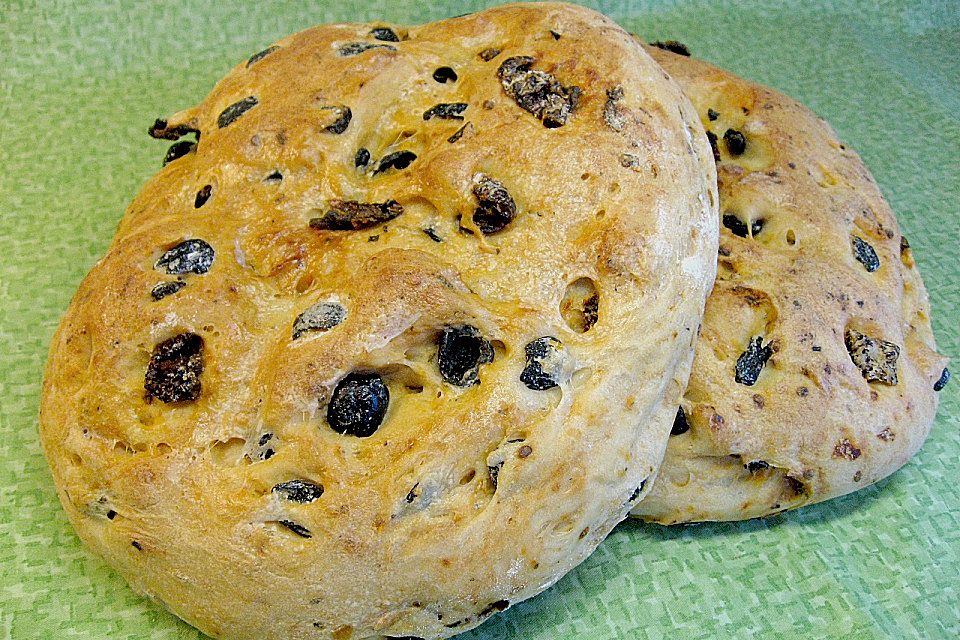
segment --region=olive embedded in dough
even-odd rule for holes
[[[490,342],[484,338],[476,327],[469,325],[461,325],[446,328],[441,335],[438,352],[438,366],[443,379],[454,386],[465,387],[479,384],[479,366],[493,362],[494,352]]]
[[[369,437],[375,433],[383,421],[389,402],[389,390],[378,373],[350,373],[338,383],[332,395],[327,411],[327,421],[331,428],[338,433],[360,437]]]

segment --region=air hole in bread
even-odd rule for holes
[[[315,282],[313,275],[308,273],[300,277],[297,281],[295,285],[295,290],[298,294],[302,294],[308,291],[312,287]]]
[[[213,462],[220,466],[236,466],[248,462],[246,455],[246,450],[247,442],[244,438],[234,437],[224,441],[215,441],[210,448],[210,457]]]
[[[498,340],[492,340],[491,345],[494,351],[494,359],[504,359],[510,355],[510,350],[506,344],[502,341]]]
[[[587,367],[576,370],[571,377],[571,385],[575,388],[582,386],[588,382],[589,382],[593,375],[594,371],[592,367]]]
[[[840,183],[835,174],[822,164],[819,164],[818,171],[819,175],[815,176],[819,185],[823,188],[827,188],[835,186]]]
[[[599,294],[595,282],[587,277],[582,277],[569,284],[561,301],[559,309],[562,317],[568,326],[577,333],[584,333],[590,330],[599,320]]]
[[[468,484],[474,480],[476,476],[476,469],[470,469],[461,477],[459,481],[459,485],[462,486]]]
[[[126,455],[131,455],[137,452],[134,446],[122,440],[114,441],[113,452],[117,454]]]
[[[567,536],[579,528],[579,513],[568,513],[546,527],[545,535]]]
[[[413,394],[419,394],[424,391],[425,381],[424,377],[420,372],[413,368],[404,364],[392,364],[380,369],[380,373],[384,381],[390,389],[392,394],[402,393]]]
[[[405,350],[404,355],[405,359],[409,362],[418,363],[427,363],[431,361],[436,352],[435,344],[423,343],[412,346]]]
[[[793,229],[789,229],[786,233],[785,239],[788,246],[795,246],[797,241],[796,234]]]

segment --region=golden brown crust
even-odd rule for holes
[[[140,590],[214,637],[366,638],[381,635],[441,638],[469,629],[510,604],[538,593],[587,556],[627,511],[662,457],[672,416],[689,372],[694,337],[716,264],[716,190],[710,151],[691,105],[625,32],[598,14],[571,5],[508,6],[426,26],[332,25],[297,33],[231,71],[201,104],[157,124],[153,133],[164,138],[198,129],[199,145],[167,165],[131,203],[107,254],[84,280],[52,344],[42,401],[41,436],[65,508],[80,536]],[[476,351],[473,373],[452,358],[441,376],[437,341],[453,326]],[[367,386],[361,410],[337,394],[348,375],[373,373],[387,386]],[[382,423],[367,437],[336,433],[326,419],[333,397],[338,418],[368,426],[385,405]],[[531,360],[558,385],[541,391],[520,382]],[[528,355],[524,346],[545,335],[560,339],[561,352]],[[550,98],[541,103],[526,84],[549,80]],[[504,62],[517,55],[534,58],[513,67],[510,78],[497,77]]]
[[[692,376],[682,404],[690,431],[671,437],[658,482],[632,515],[663,523],[747,519],[824,500],[867,486],[897,470],[921,447],[938,406],[934,385],[947,361],[935,351],[926,292],[908,248],[901,250],[901,234],[893,214],[858,155],[838,141],[830,126],[792,99],[700,61],[648,46],[647,51],[677,80],[695,106],[707,130],[716,136],[722,220],[718,278],[707,304]],[[866,363],[856,331],[891,344],[874,343],[876,359]],[[759,335],[758,358],[743,360],[738,383],[737,362]],[[747,384],[763,356],[769,356],[753,385]],[[743,134],[747,146],[740,155],[736,131]]]

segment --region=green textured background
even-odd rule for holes
[[[48,342],[79,281],[106,247],[129,200],[158,166],[168,144],[150,140],[144,132],[153,119],[197,102],[232,65],[284,35],[321,22],[382,20],[418,22],[464,13],[492,3],[388,1],[291,3],[109,2],[95,4],[0,1],[0,471],[0,638],[200,638],[199,633],[130,591],[116,574],[81,547],[61,510],[38,443],[35,418]],[[588,561],[539,598],[518,605],[464,637],[469,639],[640,638],[960,638],[960,385],[955,379],[941,395],[941,410],[931,436],[917,458],[890,479],[857,494],[762,521],[667,528],[631,522],[621,525]],[[960,3],[754,3],[679,1],[593,4],[646,39],[677,38],[689,45],[696,55],[798,97],[833,124],[841,138],[860,152],[899,216],[931,293],[939,349],[955,359],[960,355],[960,263]]]

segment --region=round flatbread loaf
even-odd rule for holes
[[[692,374],[657,483],[632,515],[663,523],[753,518],[820,501],[860,489],[896,471],[918,450],[927,435],[937,407],[937,392],[944,382],[946,359],[937,353],[930,325],[928,298],[908,245],[892,212],[858,155],[838,141],[830,126],[794,100],[705,63],[657,47],[647,50],[679,83],[695,105],[714,147],[718,168],[722,225],[717,282],[708,300]]]
[[[695,336],[715,270],[717,229],[715,173],[702,125],[681,91],[623,30],[597,13],[566,4],[508,6],[420,27],[344,24],[319,27],[288,37],[234,68],[201,104],[153,125],[153,136],[175,140],[165,167],[130,204],[108,253],[84,280],[52,344],[40,417],[42,441],[65,509],[81,538],[133,585],[211,636],[223,638],[449,637],[546,588],[586,557],[644,493],[660,461],[689,370]]]

